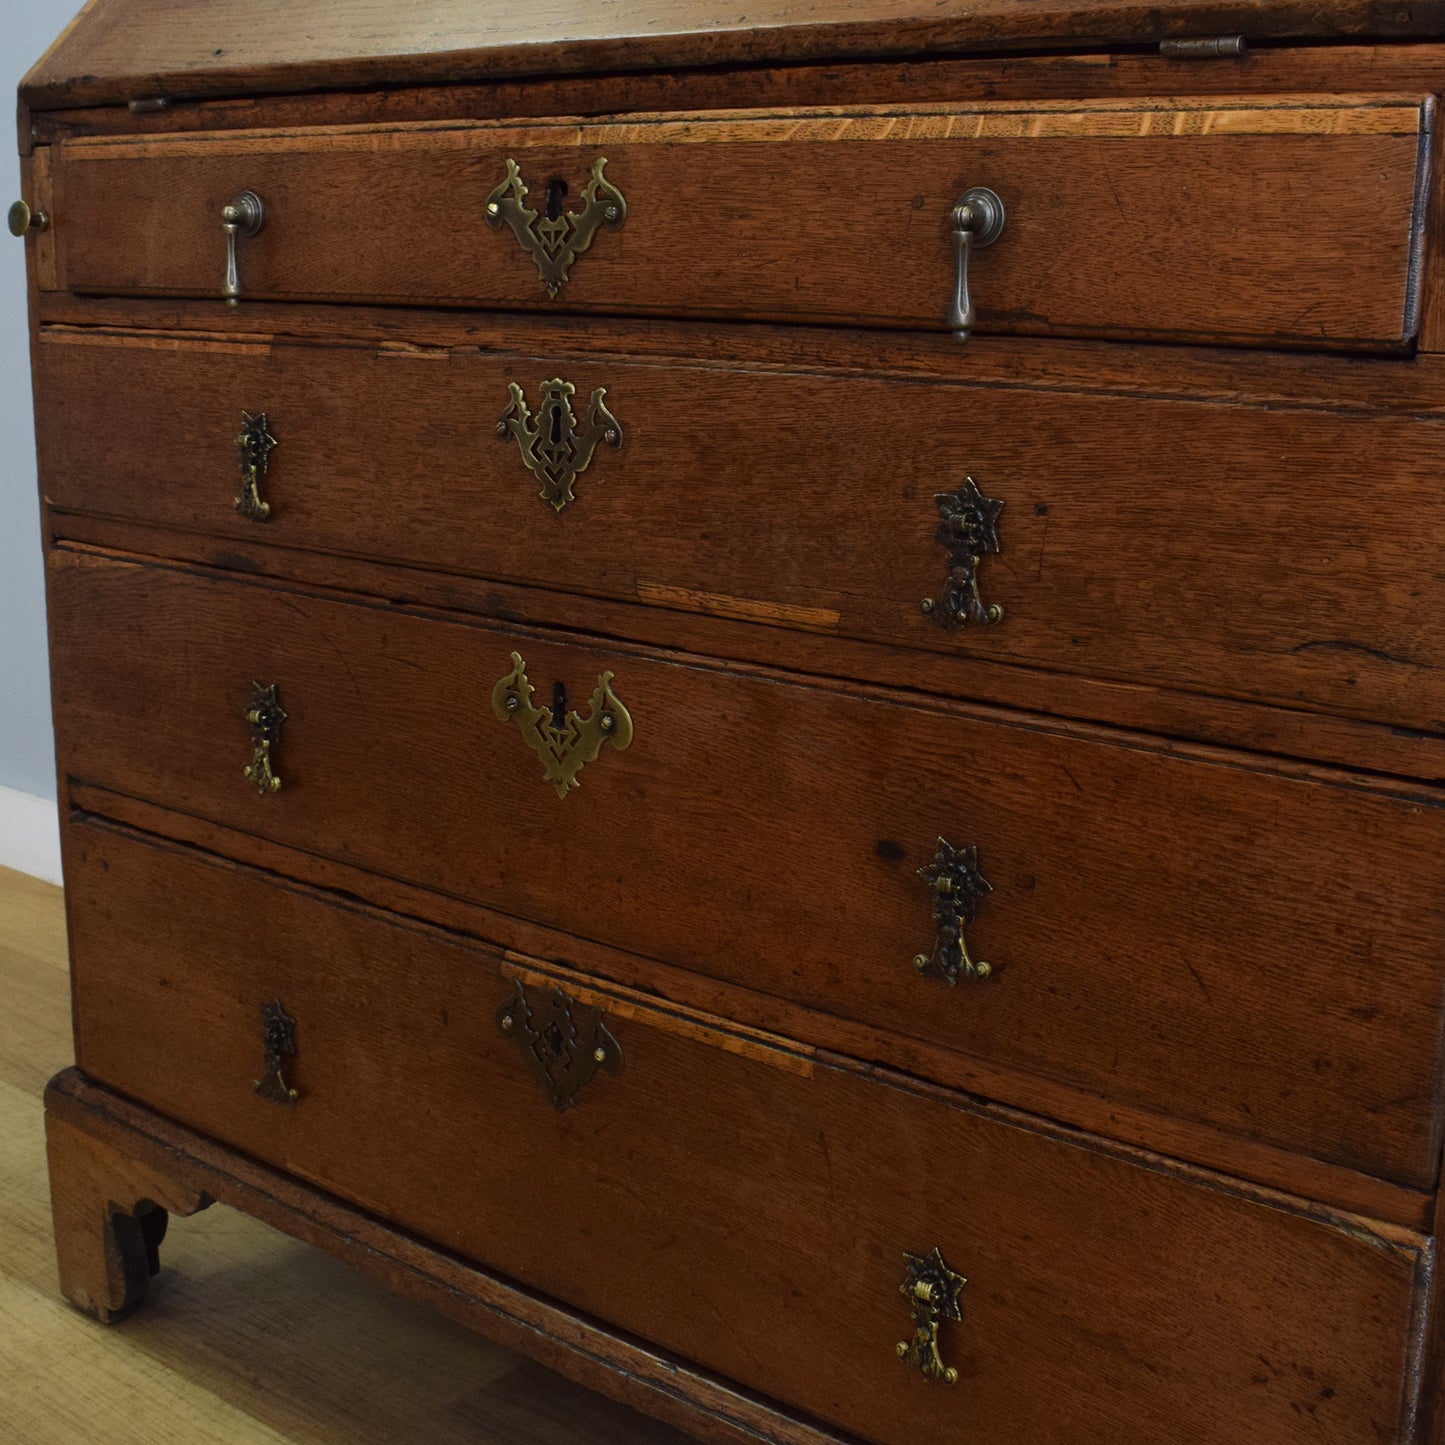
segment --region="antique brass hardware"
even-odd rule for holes
[[[925,1377],[951,1386],[957,1382],[958,1370],[944,1364],[940,1351],[940,1331],[943,1320],[962,1321],[960,1294],[967,1280],[947,1266],[938,1247],[926,1256],[904,1252],[906,1272],[901,1289],[912,1312],[914,1332],[910,1340],[899,1342],[896,1348],[898,1356],[903,1362],[919,1369]]]
[[[542,399],[534,422],[520,385],[509,383],[510,402],[497,421],[497,435],[503,440],[515,438],[524,465],[541,484],[538,496],[560,514],[575,498],[573,488],[577,477],[588,468],[599,440],[617,448],[623,439],[620,425],[605,405],[606,387],[593,390],[585,418],[579,425],[572,404],[576,386],[558,377],[542,382]]]
[[[264,225],[265,213],[264,204],[256,193],[247,189],[222,208],[223,231],[226,239],[227,253],[226,271],[222,294],[228,305],[235,306],[242,294],[237,257],[237,237],[253,238]]]
[[[969,269],[973,250],[990,247],[1000,236],[1005,226],[1006,216],[1004,204],[995,192],[985,187],[973,187],[965,193],[953,209],[952,223],[955,258],[955,291],[947,323],[961,339],[968,339],[974,326],[975,314],[970,292]]]
[[[296,1055],[295,1021],[291,1018],[278,998],[262,1005],[260,1012],[263,1054],[263,1078],[254,1084],[255,1092],[277,1104],[294,1104],[299,1096],[298,1091],[287,1083],[283,1072],[287,1061]]]
[[[1002,552],[997,523],[1004,503],[984,496],[970,475],[958,492],[934,495],[940,520],[934,539],[947,550],[949,573],[941,601],[926,597],[920,604],[922,613],[948,629],[962,624],[989,625],[998,623],[1004,615],[1001,604],[984,605],[979,594],[978,569],[983,557]]]
[[[561,209],[561,200],[566,191],[565,183],[555,179],[548,186],[546,204],[542,213],[523,205],[528,192],[514,159],[506,159],[506,177],[489,194],[485,208],[487,222],[496,231],[507,225],[520,245],[534,260],[549,298],[555,298],[564,284],[573,261],[589,248],[599,228],[618,230],[626,219],[627,203],[621,191],[604,177],[606,163],[606,157],[596,160],[582,194],[582,209],[576,212]]]
[[[606,1025],[602,1009],[578,1004],[559,988],[548,989],[542,997],[530,996],[521,983],[514,980],[514,995],[499,1006],[496,1017],[499,1030],[516,1041],[523,1054],[532,1062],[558,1112],[564,1112],[576,1102],[576,1095],[601,1067],[614,1076],[622,1071],[623,1057],[621,1047]]]
[[[1245,37],[1240,35],[1205,38],[1164,39],[1159,42],[1160,56],[1177,59],[1207,59],[1244,57],[1248,52],[1248,45]]]
[[[603,671],[592,694],[586,719],[568,708],[565,686],[555,684],[552,708],[537,706],[522,656],[511,653],[512,670],[496,684],[491,699],[498,719],[517,723],[526,742],[542,762],[546,779],[552,783],[559,799],[579,785],[577,776],[583,766],[595,759],[606,741],[619,751],[626,749],[633,739],[633,724],[629,713],[612,689],[613,672]]]
[[[49,227],[49,215],[43,210],[34,210],[23,200],[17,200],[10,206],[8,214],[8,227],[13,236],[22,237],[31,232],[42,232]]]
[[[264,411],[254,415],[243,410],[241,427],[234,441],[240,455],[241,477],[241,491],[234,501],[234,508],[239,514],[257,522],[265,522],[271,514],[270,504],[262,499],[260,492],[261,483],[269,469],[269,454],[279,444],[269,430],[268,417]]]
[[[933,861],[918,870],[918,875],[928,883],[933,897],[933,917],[936,927],[936,938],[932,953],[915,955],[914,966],[923,976],[945,980],[952,987],[962,978],[972,981],[989,978],[992,966],[969,956],[964,925],[973,923],[977,904],[993,890],[978,868],[978,847],[955,848],[940,836]]]
[[[243,775],[263,795],[278,792],[283,781],[274,770],[274,749],[279,742],[282,726],[288,717],[278,701],[276,684],[266,685],[256,682],[253,686],[253,699],[245,717],[251,728],[252,762],[243,769]]]

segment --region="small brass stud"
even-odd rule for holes
[[[930,616],[934,613],[937,604],[933,598],[923,598],[920,603],[920,611],[925,616]]]
[[[593,1059],[599,1064],[605,1062],[607,1057],[605,1048],[599,1046],[593,1050]]]
[[[509,1014],[502,1016],[500,1022],[500,1026],[503,1031],[511,1031],[514,1026],[514,1018]]]

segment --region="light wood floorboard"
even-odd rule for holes
[[[0,1445],[410,1445],[683,1445],[683,1437],[566,1381],[362,1280],[331,1259],[223,1206],[173,1222],[162,1251],[163,1269],[140,1311],[107,1329],[78,1313],[60,1298],[55,1276],[44,1152],[41,1092],[48,1078],[71,1061],[65,937],[61,891],[0,868]]]

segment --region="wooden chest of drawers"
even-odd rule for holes
[[[10,218],[27,242],[78,1059],[47,1096],[61,1287],[104,1321],[141,1300],[168,1218],[218,1201],[250,1211],[598,1388],[717,1442],[1039,1445],[1443,1445],[1440,1241],[1445,995],[1445,570],[1437,560],[1445,404],[1435,99],[1445,85],[1445,11],[1370,4],[775,4],[741,22],[703,6],[405,7],[98,0],[21,88],[23,199]]]

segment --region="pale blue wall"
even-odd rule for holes
[[[23,244],[0,229],[0,785],[49,798],[55,797],[53,745],[49,705],[38,502],[35,472]],[[13,98],[21,77],[67,24],[77,7],[77,0],[0,0],[0,151],[8,160],[1,162],[0,210],[20,194]]]

